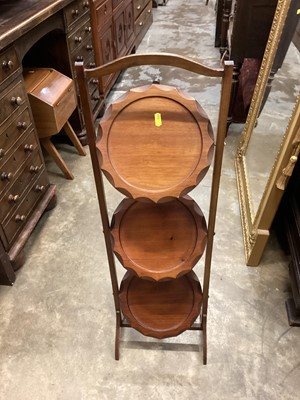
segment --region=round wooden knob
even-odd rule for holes
[[[0,148],[0,158],[4,157],[5,153],[5,150],[2,148]]]
[[[11,101],[11,104],[20,106],[22,103],[22,98],[18,96],[16,97],[12,97],[10,101]]]
[[[7,69],[12,70],[14,66],[13,62],[10,60],[6,61],[3,61],[2,66],[3,69]]]
[[[31,173],[37,173],[39,170],[39,166],[32,166],[34,165],[30,166],[30,169],[29,169]]]
[[[26,218],[26,217],[25,215],[21,215],[17,214],[15,218],[15,221],[18,222],[24,222]]]
[[[35,187],[35,191],[38,192],[43,192],[45,187],[43,185],[39,186],[41,185],[36,185]]]
[[[28,145],[30,144],[25,144],[24,147],[24,151],[27,152],[31,152],[29,153],[33,152],[34,148],[34,146],[32,144]]]
[[[141,9],[141,5],[139,5],[136,7],[138,11],[139,10]]]
[[[10,173],[4,172],[2,172],[1,176],[1,180],[4,180],[2,181],[6,180],[10,181],[13,177],[13,174],[9,172]]]
[[[18,121],[17,128],[21,130],[22,128],[22,130],[26,130],[28,126],[26,122],[25,121],[23,122],[20,121],[19,123]]]
[[[139,26],[143,26],[143,22],[141,22],[140,21]]]
[[[20,197],[19,195],[14,195],[10,194],[8,197],[8,201],[11,203],[17,203]]]

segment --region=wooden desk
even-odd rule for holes
[[[22,71],[24,67],[51,67],[74,79],[75,77],[74,64],[75,60],[83,60],[88,67],[95,66],[90,19],[89,2],[81,0],[44,0],[12,1],[0,0],[0,284],[13,284],[15,277],[14,271],[24,263],[23,247],[44,211],[54,206],[56,201],[55,186],[50,184],[43,158],[26,91],[24,85]],[[72,123],[79,137],[84,140],[85,135],[80,102],[78,97],[79,105],[72,117]],[[103,105],[99,93],[98,82],[90,81],[93,105],[93,112],[96,116]]]

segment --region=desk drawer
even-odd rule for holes
[[[0,54],[0,84],[3,82],[10,76],[15,72],[17,71],[20,66],[15,49],[12,47]]]
[[[85,62],[86,60],[90,58],[91,55],[94,55],[92,39],[92,37],[89,38],[84,42],[79,45],[72,54],[71,56],[72,58],[72,65],[74,65],[75,61],[81,61]]]
[[[21,80],[19,82],[7,91],[4,94],[0,93],[1,98],[0,99],[0,126],[8,118],[12,116],[26,101],[27,99],[24,87]]]
[[[17,116],[16,114],[16,118],[11,121],[7,121],[11,124],[5,124],[0,130],[0,147],[1,151],[0,156],[0,166],[5,160],[5,156],[7,156],[9,151],[16,141],[22,136],[27,133],[28,129],[30,129],[32,123],[28,108],[27,108]]]
[[[37,143],[35,135],[32,130],[19,144],[14,151],[7,160],[0,168],[0,194],[4,190],[8,189],[14,181],[16,175],[19,170],[26,160],[30,158],[31,154],[39,147],[38,143]]]
[[[24,226],[27,222],[34,207],[44,194],[49,184],[48,178],[46,173],[44,170],[35,182],[34,182],[29,191],[24,197],[22,201],[10,218],[6,224],[4,224],[3,229],[4,233],[9,244],[12,243],[17,234]]]
[[[64,14],[67,27],[67,28],[71,28],[72,25],[76,22],[88,11],[89,11],[89,1],[87,0],[77,0],[72,3],[68,6],[64,8]]]
[[[43,168],[43,162],[39,152],[35,152],[32,156],[28,161],[24,169],[16,179],[11,187],[4,195],[0,200],[1,205],[0,210],[0,220],[1,222],[8,217],[13,211],[22,201],[25,192],[30,182],[34,179],[39,175]]]
[[[87,18],[85,20],[79,28],[68,37],[68,41],[70,50],[72,53],[76,48],[80,48],[82,42],[83,42],[88,39],[91,43],[92,41],[92,29],[90,24],[90,20],[91,19]]]

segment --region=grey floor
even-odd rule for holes
[[[201,334],[188,331],[178,337],[159,341],[145,337],[131,329],[123,330],[121,338],[121,359],[114,361],[114,307],[100,219],[89,156],[80,158],[68,145],[59,145],[60,152],[74,173],[75,181],[67,181],[47,156],[46,161],[51,181],[58,186],[58,206],[43,217],[26,246],[27,261],[17,275],[14,287],[0,287],[0,400],[29,400],[164,399],[298,399],[300,390],[299,367],[300,329],[288,327],[284,301],[289,297],[288,260],[279,247],[274,234],[270,239],[259,268],[246,267],[245,263],[233,157],[243,125],[231,125],[226,142],[220,191],[212,269],[208,321],[208,366],[202,366]],[[170,0],[166,6],[154,10],[154,22],[139,48],[138,52],[157,51],[174,52],[192,57],[212,66],[219,66],[219,52],[213,46],[215,18],[212,1],[207,8],[202,0]],[[112,92],[111,98],[117,97],[134,83],[138,85],[158,77],[165,83],[175,85],[195,96],[205,108],[215,128],[217,115],[216,110],[220,87],[212,81],[197,79],[171,69],[148,68],[124,74]],[[191,194],[207,215],[211,175],[209,174]],[[109,211],[113,212],[122,197],[107,183]],[[203,260],[194,268],[202,281]],[[120,279],[125,272],[118,266]]]

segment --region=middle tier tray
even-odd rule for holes
[[[205,219],[201,210],[194,200],[187,196],[164,203],[145,203],[126,198],[120,204],[113,216],[111,232],[113,240],[113,248],[116,255],[123,266],[132,271],[139,277],[151,279],[155,281],[176,278],[187,273],[192,269],[203,254],[206,244],[207,229]]]

